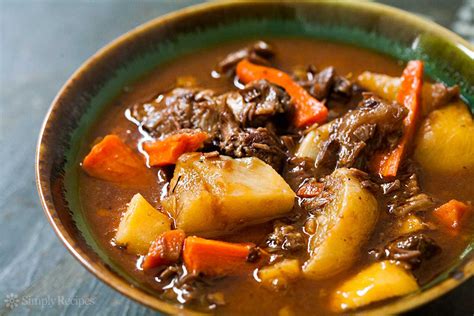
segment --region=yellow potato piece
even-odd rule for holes
[[[417,134],[414,155],[415,158],[424,168],[437,173],[474,171],[474,122],[471,114],[466,105],[460,101],[451,104],[443,108],[434,111],[423,121]]]
[[[416,291],[419,287],[415,279],[412,274],[401,267],[388,261],[374,263],[340,285],[330,297],[330,306],[333,311],[339,312],[357,308],[363,306],[379,301],[390,298],[404,295]]]
[[[333,172],[334,185],[336,194],[335,199],[326,205],[321,215],[316,218],[317,224],[316,233],[310,237],[309,245],[311,252],[311,258],[303,265],[303,272],[308,278],[317,279],[324,279],[335,275],[351,267],[359,257],[363,245],[367,242],[375,227],[378,217],[378,206],[377,201],[373,194],[361,185],[360,181],[348,168],[341,168]]]
[[[400,78],[366,71],[359,75],[357,79],[357,83],[362,87],[368,90],[373,92],[380,97],[388,101],[396,101],[396,97],[400,86]]]
[[[400,234],[408,234],[416,232],[425,229],[425,226],[422,220],[417,216],[413,214],[411,214],[401,220],[400,224],[400,228],[399,230]]]
[[[329,137],[330,122],[327,124],[323,125],[314,130],[310,131],[303,139],[298,147],[297,152],[294,154],[299,157],[306,157],[311,158],[315,160],[319,153],[321,149],[323,144]]]
[[[264,286],[271,289],[278,290],[286,287],[289,282],[298,278],[301,274],[300,262],[296,259],[286,259],[273,265],[269,266],[263,268],[258,271],[258,276]]]
[[[137,193],[133,197],[130,202],[127,210],[122,216],[115,238],[115,240],[118,245],[126,246],[127,250],[132,253],[141,254],[147,253],[151,243],[162,233],[171,229],[171,220],[164,214],[160,212],[150,205],[141,194]]]
[[[192,153],[181,156],[176,166],[170,185],[172,192],[162,203],[163,207],[175,220],[176,228],[184,230],[186,233],[204,236],[213,236],[228,233],[244,226],[263,222],[285,215],[292,210],[295,199],[295,194],[279,174],[270,166],[259,159],[254,157],[235,159],[225,156],[206,158],[201,153]]]

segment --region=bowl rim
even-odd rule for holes
[[[150,29],[163,25],[175,19],[187,17],[213,9],[228,8],[242,4],[257,3],[293,5],[299,3],[322,3],[342,5],[363,10],[372,10],[380,13],[384,12],[402,19],[406,20],[408,24],[417,24],[420,29],[430,30],[438,36],[455,44],[470,55],[474,52],[474,46],[455,33],[433,22],[420,17],[412,13],[383,4],[363,1],[341,1],[336,3],[330,0],[237,0],[221,0],[194,5],[177,10],[155,18],[140,25],[121,35],[101,48],[85,61],[73,73],[62,86],[50,105],[40,130],[36,149],[35,170],[36,185],[44,213],[57,236],[72,255],[91,273],[100,280],[121,294],[147,307],[169,314],[201,315],[201,313],[164,301],[133,286],[117,274],[91,259],[87,252],[80,248],[74,246],[76,238],[68,232],[59,219],[52,214],[56,212],[52,196],[49,176],[41,172],[43,161],[48,159],[44,152],[47,135],[45,132],[51,123],[55,110],[60,107],[60,101],[63,96],[79,77],[98,61],[133,37]],[[474,258],[468,258],[461,266],[462,272],[460,277],[449,277],[425,291],[418,293],[367,312],[370,314],[390,314],[403,312],[424,304],[446,293],[474,275]]]

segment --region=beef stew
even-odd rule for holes
[[[80,182],[81,203],[95,236],[111,257],[161,298],[201,311],[222,314],[322,314],[352,311],[417,291],[450,266],[471,240],[474,229],[472,210],[474,163],[474,122],[468,107],[459,99],[459,88],[431,82],[423,73],[422,61],[411,61],[406,65],[382,55],[347,45],[301,39],[278,38],[265,41],[232,43],[183,57],[162,67],[123,92],[97,123],[85,145]]]

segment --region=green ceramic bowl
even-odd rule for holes
[[[154,309],[169,313],[184,312],[178,307],[157,298],[147,291],[109,258],[92,237],[82,212],[77,192],[78,152],[84,135],[110,101],[120,93],[121,89],[167,61],[189,52],[235,39],[256,38],[264,36],[294,36],[323,39],[348,43],[382,52],[401,60],[420,59],[425,61],[426,71],[432,78],[449,84],[460,83],[463,98],[474,107],[474,49],[470,44],[442,27],[405,12],[386,6],[365,2],[303,1],[232,1],[209,3],[188,8],[153,20],[125,34],[98,52],[76,71],[63,87],[51,105],[41,132],[37,151],[36,166],[37,185],[45,212],[56,233],[73,255],[87,268],[100,279],[123,294]],[[395,313],[408,310],[435,298],[458,285],[473,274],[472,242],[451,268],[417,293],[399,299],[371,311],[378,314]]]

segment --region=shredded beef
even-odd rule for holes
[[[274,225],[274,231],[268,235],[266,243],[267,247],[266,250],[271,253],[278,252],[291,252],[298,251],[304,249],[306,245],[304,237],[302,233],[296,227],[292,225],[288,225],[278,221]]]
[[[132,116],[139,122],[140,126],[153,137],[157,138],[185,130],[199,130],[208,132],[210,147],[219,149],[220,153],[237,158],[254,156],[259,158],[279,171],[287,157],[286,148],[276,132],[273,121],[277,122],[276,116],[285,114],[290,108],[289,98],[285,91],[280,88],[265,81],[260,81],[250,85],[241,92],[232,92],[219,96],[210,90],[200,90],[196,88],[176,88],[152,101],[136,105],[132,109]],[[240,98],[238,102],[234,101]]]
[[[263,126],[271,119],[278,115],[288,113],[291,107],[289,95],[283,89],[264,80],[259,80],[249,84],[242,90],[228,93],[226,96],[226,104],[232,111],[236,120],[239,122],[242,127],[259,127]]]
[[[410,235],[402,236],[390,242],[382,249],[374,249],[368,252],[376,258],[376,259],[381,260],[387,259],[391,260],[395,260],[405,264],[408,269],[417,269],[425,259],[427,260],[440,253],[441,249],[433,239],[423,234],[419,233]]]
[[[401,183],[399,179],[396,179],[396,180],[389,182],[384,183],[380,185],[384,194],[386,195],[396,191],[400,189],[401,187]]]
[[[221,153],[229,156],[238,158],[247,157],[256,157],[272,166],[275,170],[280,171],[287,156],[284,145],[276,134],[275,129],[272,124],[267,124],[266,127],[250,128],[243,128],[235,118],[234,114],[229,110],[221,112],[221,117],[219,135],[219,142],[218,146]]]
[[[399,137],[403,120],[407,113],[406,108],[396,103],[388,103],[370,94],[365,94],[364,99],[356,109],[348,111],[345,115],[339,118],[331,125],[329,138],[324,144],[322,149],[316,159],[316,168],[322,168],[327,172],[331,172],[334,168],[347,167],[355,167],[361,169],[365,169],[366,162],[376,150],[387,146],[394,146]]]
[[[164,136],[183,129],[198,129],[208,133],[212,139],[215,137],[218,130],[219,117],[220,117],[218,104],[215,97],[215,93],[211,90],[202,90],[194,88],[177,88],[149,102],[134,105],[131,112],[132,116],[138,121],[144,130],[154,137]]]
[[[341,76],[337,76],[335,79],[333,90],[336,96],[340,96],[345,98],[349,98],[352,96],[353,92],[353,84],[346,78]]]
[[[220,150],[223,154],[238,158],[247,157],[256,157],[272,166],[275,170],[280,171],[287,156],[282,143],[275,133],[271,129],[260,127],[258,128],[250,128],[242,129],[238,128],[232,129],[227,128],[224,133],[221,134],[222,139],[219,145]]]
[[[433,206],[434,202],[431,197],[421,191],[416,174],[412,173],[413,174],[405,175],[401,174],[397,180],[383,184],[381,186],[387,198],[387,205],[389,213],[399,216],[404,216],[410,213],[427,210]]]
[[[318,73],[314,66],[310,65],[307,70],[306,78],[302,78],[297,82],[302,86],[307,89],[309,93],[319,100],[326,99],[329,95],[334,84],[335,80],[335,71],[334,67],[328,67],[324,69]]]
[[[302,198],[300,202],[300,208],[312,215],[320,215],[323,210],[324,207],[329,203],[330,203],[334,196],[333,192],[325,190],[322,190],[320,194],[316,196],[309,198]]]
[[[284,125],[286,115],[291,111],[290,98],[284,90],[277,86],[272,84],[265,80],[262,80],[248,84],[243,90],[229,93],[222,96],[225,101],[224,109],[221,114],[218,147],[223,154],[238,158],[251,156],[259,158],[272,166],[275,170],[280,171],[284,162],[287,158],[287,146],[291,146],[288,142],[284,143],[277,134],[276,125],[280,126]]]
[[[268,60],[274,56],[274,52],[271,46],[267,43],[263,41],[259,41],[249,46],[231,53],[226,56],[223,60],[218,63],[217,67],[217,71],[222,74],[229,73],[233,71],[238,63],[239,62],[244,59],[248,59],[254,63],[268,65]]]
[[[359,92],[360,88],[345,77],[337,75],[334,67],[326,67],[318,73],[315,66],[311,65],[307,69],[305,75],[296,78],[298,84],[305,88],[310,94],[319,100],[330,99],[330,98],[348,101],[351,97]]]
[[[298,134],[285,134],[287,135],[282,135],[281,134],[280,139],[284,146],[287,151],[292,154],[294,153],[298,140],[300,137],[300,135]]]
[[[371,180],[368,179],[366,180],[361,181],[361,185],[362,187],[367,189],[373,193],[375,194],[379,192],[380,191],[380,187],[378,184]]]

